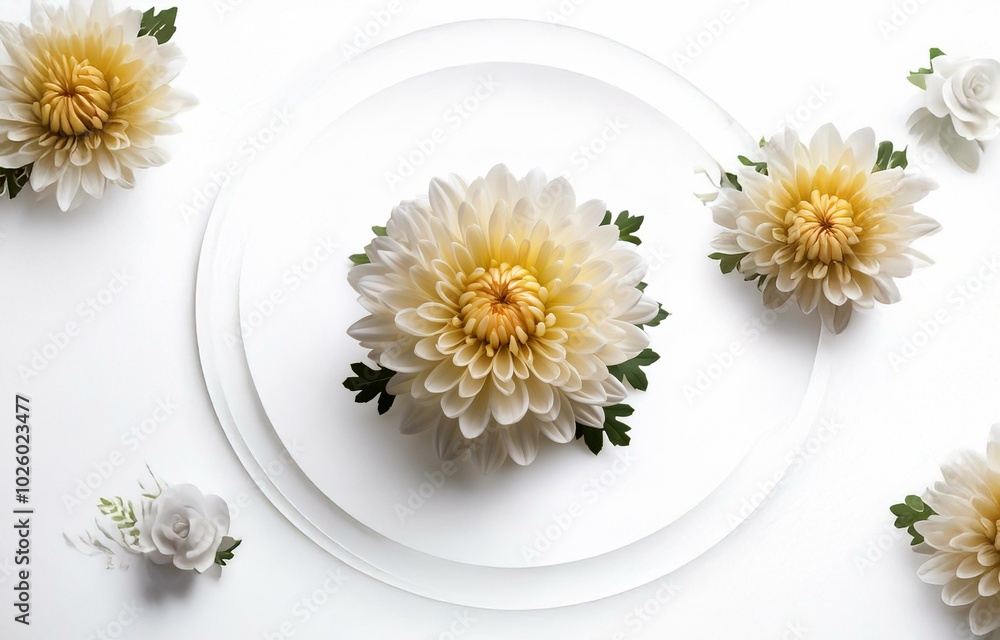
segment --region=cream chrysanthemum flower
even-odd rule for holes
[[[607,207],[597,200],[576,206],[574,189],[562,178],[547,183],[543,172],[533,171],[519,182],[502,164],[469,185],[457,176],[431,181],[428,197],[402,203],[393,210],[384,237],[376,238],[366,252],[370,263],[351,268],[349,279],[369,315],[348,329],[379,365],[395,372],[387,391],[403,400],[402,432],[411,434],[432,428],[436,451],[446,460],[469,450],[477,467],[485,473],[498,468],[508,456],[520,466],[533,462],[541,435],[561,444],[574,440],[577,423],[602,429],[605,419],[603,407],[619,404],[628,395],[625,387],[607,368],[634,358],[650,344],[639,324],[655,318],[659,305],[637,287],[646,272],[646,263],[632,245],[619,240],[619,228],[601,224]]]
[[[910,246],[914,241],[940,228],[935,221],[914,211],[913,205],[936,187],[932,181],[897,168],[873,172],[879,150],[872,129],[859,130],[844,141],[833,125],[825,125],[806,146],[791,128],[773,138],[761,149],[767,176],[750,166],[740,168],[736,174],[742,190],[724,187],[712,204],[714,220],[724,228],[712,246],[731,257],[741,256],[738,269],[746,276],[760,275],[766,304],[774,309],[793,296],[803,313],[820,312],[827,327],[838,333],[846,327],[854,308],[871,308],[875,302],[893,304],[901,298],[894,279],[910,276],[916,263],[931,261]]]
[[[169,85],[184,65],[179,49],[171,43],[160,45],[154,36],[139,36],[142,13],[133,9],[114,13],[109,0],[72,0],[68,7],[53,7],[34,0],[30,25],[0,24],[0,36],[8,58],[0,68],[0,167],[17,168],[33,163],[30,184],[35,192],[54,192],[59,206],[64,212],[80,204],[86,194],[99,199],[109,182],[128,189],[134,186],[134,170],[164,164],[166,156],[156,145],[156,136],[178,132],[171,118],[195,102]]]
[[[954,461],[942,466],[943,480],[925,493],[922,500],[938,514],[914,525],[933,552],[933,557],[920,567],[918,574],[925,583],[943,586],[942,599],[950,606],[970,606],[970,628],[978,636],[1000,629],[1000,540],[997,535],[1000,524],[1000,423],[991,429],[986,456],[971,451],[960,453]]]

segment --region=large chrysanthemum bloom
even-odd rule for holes
[[[1000,523],[1000,423],[991,429],[986,457],[976,452],[963,452],[952,462],[942,466],[943,480],[925,493],[922,500],[937,513],[925,521],[916,523],[915,527],[933,552],[933,557],[921,566],[918,573],[921,579],[930,584],[943,586],[942,599],[950,606],[970,606],[970,629],[979,636],[1000,629],[1000,539],[997,534]]]
[[[428,197],[400,204],[392,213],[384,237],[376,238],[366,251],[371,263],[351,268],[349,279],[370,314],[348,330],[381,366],[396,372],[387,390],[402,400],[404,434],[432,429],[436,451],[446,460],[469,450],[477,467],[485,473],[498,468],[508,456],[522,466],[534,461],[541,435],[560,444],[574,440],[577,423],[602,429],[605,419],[603,407],[618,404],[628,395],[624,385],[608,373],[608,367],[635,358],[650,342],[639,325],[656,317],[659,305],[637,288],[648,267],[631,244],[620,241],[618,227],[601,224],[607,207],[596,200],[576,206],[574,190],[564,178],[548,182],[541,171],[533,171],[520,181],[499,165],[469,185],[457,176],[431,181]]]
[[[838,333],[846,327],[854,308],[872,308],[875,302],[887,304],[898,302],[900,295],[894,279],[909,276],[917,264],[930,264],[930,260],[911,246],[915,240],[939,229],[937,222],[914,211],[914,205],[937,186],[931,180],[897,168],[874,172],[879,147],[872,129],[861,130],[843,140],[834,125],[826,125],[805,145],[791,128],[775,136],[761,149],[767,176],[750,166],[740,168],[736,174],[742,190],[724,187],[712,204],[714,220],[724,228],[712,246],[730,256],[742,256],[738,270],[745,275],[761,275],[766,305],[779,308],[792,296],[805,314],[819,311],[827,327]]]
[[[34,191],[55,193],[59,207],[65,211],[79,205],[87,194],[100,199],[109,182],[128,189],[135,185],[134,170],[164,164],[166,156],[156,145],[156,136],[178,132],[171,118],[195,102],[169,85],[184,65],[179,49],[171,44],[159,45],[154,36],[138,37],[142,13],[133,9],[114,13],[109,0],[72,0],[68,7],[45,6],[36,0],[32,5],[30,26],[0,23],[0,37],[8,58],[0,67],[0,167],[17,168],[33,163],[30,184]]]

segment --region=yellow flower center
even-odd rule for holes
[[[41,124],[53,134],[60,134],[64,136],[75,136],[102,129],[111,116],[115,108],[109,86],[103,73],[86,60],[79,62],[73,57],[62,56],[61,60],[52,58],[47,69],[48,76],[43,84],[40,100],[33,105],[33,109]]]
[[[487,355],[491,357],[504,345],[508,346],[513,354],[517,355],[521,347],[526,346],[532,336],[543,337],[547,327],[555,323],[555,318],[551,313],[547,314],[545,304],[548,294],[546,288],[540,285],[532,271],[522,267],[494,261],[489,269],[478,268],[468,277],[465,292],[459,297],[460,316],[455,319],[455,325],[461,324],[467,336],[466,342],[480,341],[485,344]]]
[[[846,256],[852,253],[851,247],[860,242],[859,235],[863,232],[863,228],[857,224],[854,209],[850,201],[834,195],[824,194],[817,190],[813,190],[809,200],[803,200],[788,210],[784,220],[785,232],[775,232],[776,238],[795,248],[794,260],[798,263],[817,261],[826,267],[835,262],[842,262]]]

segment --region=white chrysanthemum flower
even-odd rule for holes
[[[1000,524],[1000,423],[992,427],[986,457],[976,452],[963,452],[952,462],[942,466],[943,480],[925,493],[922,500],[938,514],[914,525],[934,554],[919,570],[918,575],[926,583],[943,586],[942,599],[950,606],[970,606],[970,629],[979,636],[1000,629],[1000,540],[997,535]]]
[[[153,36],[138,37],[142,13],[133,9],[114,13],[109,0],[72,0],[68,7],[45,6],[36,0],[32,5],[30,26],[0,23],[0,39],[9,59],[0,67],[0,167],[17,168],[33,163],[30,185],[34,191],[55,193],[59,207],[65,211],[79,205],[87,194],[100,199],[109,182],[128,189],[134,186],[134,170],[164,164],[166,156],[156,145],[156,136],[179,131],[170,118],[195,103],[193,99],[169,86],[184,65],[179,48],[169,43],[160,46]]]
[[[762,275],[765,303],[772,308],[781,306],[792,296],[804,313],[820,312],[826,325],[839,334],[846,326],[854,308],[870,308],[877,302],[891,305],[901,298],[894,279],[910,276],[916,263],[931,261],[910,246],[914,241],[940,228],[935,221],[914,211],[913,205],[937,186],[932,181],[897,168],[873,173],[878,150],[874,133],[870,128],[855,132],[845,142],[833,125],[826,125],[805,145],[791,128],[773,137],[761,150],[769,175],[758,173],[754,167],[742,167],[736,172],[743,191],[724,187],[712,205],[714,220],[724,228],[712,246],[727,255],[745,255],[739,263],[740,273]]]
[[[456,176],[431,181],[428,197],[402,203],[393,210],[384,237],[376,238],[366,252],[372,263],[351,268],[349,279],[370,315],[348,329],[379,365],[396,372],[387,391],[403,400],[402,432],[414,433],[433,428],[435,448],[443,458],[452,458],[471,448],[472,459],[483,473],[497,469],[508,456],[520,466],[533,462],[541,435],[561,444],[574,440],[577,423],[602,429],[605,418],[603,407],[620,403],[628,394],[622,382],[608,374],[608,367],[635,358],[650,342],[639,325],[656,317],[659,305],[637,288],[648,267],[633,245],[620,241],[618,227],[601,224],[607,210],[603,202],[593,201],[577,206],[573,189],[562,177],[549,183],[537,169],[518,182],[502,164],[469,185]]]

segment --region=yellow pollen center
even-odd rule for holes
[[[75,136],[103,129],[115,108],[109,86],[103,73],[86,60],[79,62],[73,57],[63,56],[61,60],[53,58],[48,69],[48,77],[42,85],[41,99],[33,105],[33,109],[41,124],[53,134],[65,136]]]
[[[487,355],[491,357],[503,346],[508,346],[513,354],[517,355],[521,347],[527,345],[532,336],[543,337],[547,327],[555,324],[555,317],[545,312],[545,302],[548,296],[546,288],[540,285],[532,272],[522,267],[494,261],[489,269],[479,268],[467,277],[465,291],[459,298],[460,313],[453,321],[454,326],[463,326],[467,343],[482,342],[486,348]]]
[[[856,224],[854,209],[849,201],[833,195],[821,194],[819,190],[814,190],[809,200],[803,200],[787,211],[784,222],[787,231],[777,238],[796,248],[794,260],[798,263],[818,261],[825,265],[843,261],[846,256],[852,253],[851,247],[860,241],[859,236],[864,229]]]

